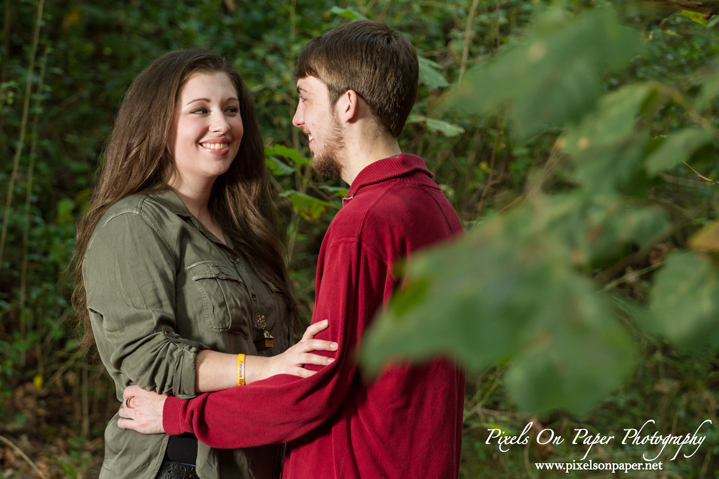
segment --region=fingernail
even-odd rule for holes
[[[333,362],[335,360],[332,358],[328,358],[327,363],[329,364]]]
[[[323,322],[326,324],[328,324],[329,320],[327,319],[326,318]]]
[[[337,349],[338,345],[337,343],[331,343],[330,347],[333,349]]]

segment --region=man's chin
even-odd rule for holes
[[[311,160],[311,167],[319,174],[333,178],[341,178],[342,166],[338,161],[333,158],[321,155],[315,155]]]

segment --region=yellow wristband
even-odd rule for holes
[[[238,357],[238,386],[242,386],[245,385],[245,354],[239,354]]]

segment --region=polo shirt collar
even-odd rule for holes
[[[370,164],[359,173],[353,182],[346,198],[351,198],[363,187],[407,175],[414,172],[420,172],[425,174],[432,178],[433,174],[428,170],[422,158],[411,154],[399,154],[399,155],[383,159]]]

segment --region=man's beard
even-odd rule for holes
[[[321,151],[313,154],[311,165],[316,172],[322,175],[334,178],[341,178],[344,165],[344,158],[343,154],[344,148],[344,141],[339,121],[333,114],[331,127],[324,146]]]

